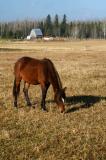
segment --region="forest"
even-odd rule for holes
[[[47,17],[41,20],[27,20],[8,22],[0,22],[0,38],[11,39],[25,39],[30,33],[31,29],[36,28],[40,28],[42,31],[44,36],[63,37],[65,37],[75,39],[105,39],[106,37],[106,22],[105,20],[79,21],[74,21],[68,20],[66,15],[64,14],[62,18],[60,18],[57,14],[53,17],[52,18],[50,14],[48,14]]]

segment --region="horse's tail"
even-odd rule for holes
[[[16,82],[16,76],[14,80],[13,91],[13,97],[17,96],[18,94],[19,96],[20,88],[20,82],[17,87]]]

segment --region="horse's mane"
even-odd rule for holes
[[[52,79],[53,79],[58,82],[59,87],[61,90],[62,86],[62,83],[60,79],[60,77],[53,63],[50,59],[44,58],[44,60],[48,62],[49,67],[50,71],[52,74]],[[54,73],[55,73],[55,74],[54,75]]]

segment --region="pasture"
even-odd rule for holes
[[[106,160],[106,41],[102,40],[74,41],[47,42],[39,41],[1,41],[0,42],[0,160],[45,160]],[[21,85],[21,90],[18,102],[18,109],[13,108],[13,103],[12,90],[14,77],[13,72],[14,63],[22,56],[29,56],[40,59],[45,57],[51,59],[55,65],[62,81],[63,87],[67,87],[66,93],[67,97],[65,104],[65,106],[67,113],[64,114],[60,113],[56,104],[53,100],[54,97],[52,87],[48,90],[46,101],[46,105],[49,112],[45,113],[40,110],[41,91],[39,86],[31,86],[29,93],[33,106],[36,101],[37,103],[35,109],[27,107],[25,101],[23,93],[23,82]]]

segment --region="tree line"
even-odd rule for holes
[[[27,37],[30,33],[31,29],[36,28],[40,28],[42,31],[44,36],[62,37],[73,38],[78,39],[76,38],[82,39],[86,39],[90,38],[95,39],[105,39],[106,37],[106,21],[85,21],[69,21],[67,20],[67,16],[64,14],[61,20],[60,19],[58,15],[56,14],[54,18],[49,14],[45,19],[41,20],[28,20],[9,22],[0,22],[0,37],[2,38],[6,38],[23,39]]]

